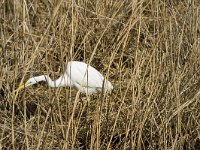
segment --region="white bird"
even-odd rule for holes
[[[71,61],[65,64],[65,71],[63,75],[60,76],[57,80],[53,81],[52,82],[51,78],[47,75],[36,76],[29,79],[25,83],[25,84],[20,85],[18,89],[15,91],[17,91],[26,87],[37,83],[41,81],[46,81],[50,87],[65,87],[63,86],[75,87],[82,93],[90,94],[98,92],[102,92],[104,90],[110,92],[112,91],[113,87],[113,85],[109,81],[105,79],[101,73],[93,67],[83,62],[75,61]]]

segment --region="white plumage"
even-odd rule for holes
[[[75,87],[82,93],[90,94],[95,93],[99,91],[100,93],[103,89],[106,91],[111,92],[113,88],[112,84],[107,80],[104,78],[102,74],[93,67],[83,62],[75,61],[71,61],[67,63],[66,62],[65,70],[64,74],[60,76],[57,80],[53,81],[51,79],[49,76],[45,75],[38,76],[30,78],[26,83],[18,87],[20,88],[16,89],[19,90],[31,85],[35,84],[41,81],[47,81],[48,85],[51,87],[61,87],[66,86]]]

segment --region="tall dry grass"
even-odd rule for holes
[[[96,0],[92,1],[86,0],[61,0],[57,1],[51,0],[20,0],[16,1],[9,0],[0,2],[0,91],[0,149],[121,149],[200,149],[200,29],[200,5],[198,1],[180,0],[131,0]],[[44,74],[48,74],[55,80],[64,70],[64,64],[71,60],[77,60],[87,62],[96,68],[108,78],[114,84],[114,92],[110,95],[104,95],[98,94],[88,97],[81,95],[75,89],[63,88],[52,89],[48,87],[46,83],[38,84],[16,93],[14,91],[18,86],[32,76]]]

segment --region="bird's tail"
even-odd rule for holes
[[[105,90],[109,92],[110,94],[112,92],[113,88],[113,86],[111,82],[105,79],[104,86]]]

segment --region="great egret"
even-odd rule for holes
[[[65,71],[63,75],[60,76],[57,80],[53,81],[51,79],[48,75],[44,75],[32,77],[33,78],[28,79],[26,83],[19,86],[18,90],[22,89],[26,87],[37,83],[41,81],[46,81],[50,87],[62,87],[66,86],[75,87],[82,93],[90,94],[98,92],[102,92],[103,88],[106,91],[111,92],[113,88],[112,83],[107,80],[104,78],[102,74],[93,67],[83,62],[75,61],[71,61],[65,64]]]

